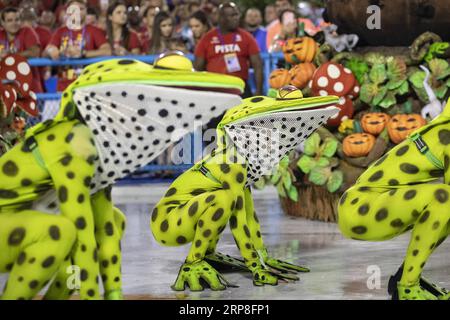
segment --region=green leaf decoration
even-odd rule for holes
[[[372,83],[376,84],[380,84],[384,82],[387,78],[387,74],[386,72],[385,65],[383,64],[377,64],[373,66],[369,74],[369,77]]]
[[[448,79],[446,83],[447,87],[450,87],[450,79]]]
[[[408,81],[404,80],[404,81],[400,87],[398,87],[396,93],[400,95],[403,95],[408,93],[409,91],[409,85]]]
[[[295,186],[291,186],[291,187],[288,192],[288,196],[292,201],[297,202],[298,200],[298,191],[296,187]]]
[[[373,104],[376,106],[378,106],[380,103],[385,97],[388,91],[387,87],[382,87],[377,94],[373,99]]]
[[[286,198],[287,196],[286,192],[282,183],[278,183],[280,184],[277,184],[276,188],[278,193],[281,197]]]
[[[386,85],[386,87],[390,90],[394,90],[398,88],[406,82],[405,80],[389,80],[389,81]]]
[[[384,98],[379,104],[379,106],[383,108],[387,108],[391,107],[391,106],[396,104],[397,102],[395,95],[393,92],[388,92],[386,96]]]
[[[442,59],[439,59],[435,58],[437,59],[432,59],[429,63],[429,68],[434,77],[439,80],[443,79],[449,75],[450,73],[449,65],[447,61]]]
[[[330,165],[330,161],[329,158],[324,157],[320,157],[316,162],[316,166],[323,167],[327,167]]]
[[[366,62],[370,64],[371,65],[385,64],[386,63],[386,59],[385,56],[379,53],[371,52],[370,52],[366,54],[364,58]]]
[[[334,171],[333,171],[327,183],[327,190],[332,193],[337,191],[342,185],[344,180],[344,176],[342,171],[338,170]]]
[[[319,134],[316,132],[314,132],[305,142],[304,148],[304,152],[306,155],[313,156],[318,152],[320,144],[320,139],[321,141]]]
[[[286,156],[282,158],[279,163],[279,167],[283,169],[286,169],[289,165],[289,156]]]
[[[291,176],[289,172],[286,172],[283,177],[283,184],[286,190],[289,190],[291,188],[292,184],[292,180]]]
[[[364,75],[368,73],[369,71],[369,67],[367,63],[362,60],[354,58],[349,59],[344,65],[349,69],[350,69],[357,79],[360,84],[364,83]]]
[[[408,77],[406,75],[407,69],[406,62],[402,59],[397,57],[389,57],[387,60],[387,74],[389,79],[395,82],[404,80]]]
[[[272,98],[276,98],[277,96],[277,94],[278,90],[273,88],[269,88],[267,96]]]
[[[307,155],[303,155],[299,160],[297,163],[297,165],[300,169],[303,172],[307,174],[316,166],[317,166],[317,163],[314,158],[311,157]]]
[[[426,74],[422,71],[416,71],[411,75],[409,79],[415,88],[423,88],[423,83],[425,79]]]
[[[330,138],[326,138],[324,142],[322,156],[329,157],[329,158],[333,156],[336,152],[338,146],[338,142],[336,139]]]
[[[328,176],[330,172],[330,170],[331,169],[327,168],[316,167],[312,169],[310,174],[309,176],[309,180],[313,183],[320,186],[325,185],[328,179]]]
[[[448,87],[444,84],[442,85],[436,89],[434,89],[434,93],[435,92],[437,98],[442,99],[445,97],[448,90]]]
[[[271,183],[275,185],[276,184],[280,181],[281,177],[281,174],[279,170],[278,170],[271,176],[270,181]]]
[[[361,86],[360,97],[361,101],[366,103],[369,104],[372,102],[373,98],[377,95],[378,91],[378,89],[377,85],[369,83],[366,83]]]

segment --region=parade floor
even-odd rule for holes
[[[281,259],[307,266],[311,269],[310,273],[300,274],[301,280],[295,283],[283,283],[277,286],[253,287],[250,274],[234,272],[224,274],[229,281],[241,286],[218,292],[207,290],[203,292],[174,292],[170,288],[190,247],[162,247],[153,239],[149,226],[151,208],[166,190],[167,185],[150,185],[116,187],[112,195],[116,203],[127,214],[128,226],[122,245],[123,249],[123,288],[126,299],[330,299],[388,299],[387,290],[388,277],[400,266],[409,238],[409,234],[387,242],[360,242],[343,238],[335,224],[311,221],[287,216],[282,212],[274,188],[254,192],[256,209],[262,225],[263,236],[271,254]],[[446,241],[435,253],[425,268],[425,276],[442,286],[450,288],[450,246]],[[239,256],[231,234],[227,227],[218,246],[220,252]],[[377,288],[376,274],[380,273],[380,287]],[[3,286],[6,278],[3,274],[0,278],[0,285]]]

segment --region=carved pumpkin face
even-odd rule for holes
[[[305,88],[308,83],[311,79],[316,69],[316,68],[313,63],[305,62],[307,63],[302,63],[297,65],[290,69],[291,80],[290,84],[293,85],[299,89],[301,89]]]
[[[318,49],[318,46],[314,39],[304,36],[306,37],[295,38],[289,39],[282,48],[286,61],[291,64],[297,64],[301,62],[312,62],[315,56]]]
[[[364,131],[371,134],[376,135],[380,134],[383,131],[390,119],[390,115],[383,113],[376,112],[378,113],[368,113],[363,116],[361,120],[361,124]]]
[[[426,124],[426,120],[422,116],[418,114],[398,114],[393,116],[388,123],[388,131],[390,138],[393,142],[397,144],[401,142],[407,138],[412,132],[418,129]]]
[[[367,156],[372,149],[375,143],[375,137],[368,133],[356,133],[348,136],[344,139],[343,144],[343,151],[346,156],[351,157],[358,157]]]
[[[269,83],[271,88],[278,89],[284,86],[289,84],[291,80],[291,76],[288,70],[284,69],[275,69],[270,75],[269,79]]]

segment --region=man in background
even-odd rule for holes
[[[41,46],[38,35],[36,33],[31,27],[26,26],[22,26],[22,23],[19,10],[14,7],[6,7],[1,13],[1,23],[4,30],[0,30],[0,57],[2,58],[9,54],[19,54],[27,58],[35,58],[40,56],[41,50]],[[40,74],[39,70],[36,68],[32,68],[31,71],[33,74],[33,82],[31,90],[37,93],[43,92]]]
[[[258,45],[252,35],[243,29],[239,28],[239,20],[240,16],[238,8],[233,2],[221,4],[219,10],[219,26],[211,30],[200,40],[195,51],[195,57],[194,66],[196,70],[214,72],[236,76],[242,79],[247,83],[243,97],[249,97],[253,95],[261,95],[262,91],[263,77],[262,62]],[[250,66],[253,67],[256,80],[256,92],[252,93],[248,82]]]
[[[244,24],[246,31],[252,34],[256,41],[261,52],[267,52],[267,46],[266,42],[267,32],[263,26],[262,28],[262,16],[261,11],[257,8],[248,8],[245,14]]]
[[[87,6],[85,0],[69,0],[67,4],[67,9],[71,8],[71,6],[75,6],[80,15],[79,20],[79,25],[69,23],[65,26],[58,28],[53,35],[49,44],[46,49],[46,53],[51,59],[56,60],[63,58],[75,59],[88,58],[111,55],[111,48],[106,39],[104,31],[92,25],[86,24]],[[78,77],[82,70],[82,66],[75,68],[73,67],[61,68],[59,74],[57,89],[61,92],[74,81]],[[70,22],[70,17],[67,22]]]

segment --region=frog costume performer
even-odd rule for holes
[[[121,259],[120,240],[126,223],[122,213],[113,207],[111,200],[111,187],[116,181],[155,159],[171,142],[171,134],[178,130],[192,131],[194,124],[218,116],[228,108],[239,103],[244,84],[239,78],[202,72],[193,72],[191,62],[182,56],[162,56],[153,66],[133,60],[119,59],[89,65],[80,77],[63,94],[60,112],[53,120],[46,121],[28,130],[24,142],[16,146],[0,158],[0,271],[10,273],[2,299],[29,299],[34,297],[53,276],[57,273],[45,297],[49,299],[66,299],[74,288],[66,286],[68,277],[67,268],[73,265],[78,269],[80,284],[79,290],[81,299],[100,299],[98,278],[101,274],[106,299],[121,299]],[[61,215],[47,215],[51,208],[56,209]]]
[[[224,278],[210,263],[223,263],[233,265],[252,272],[254,284],[259,286],[267,284],[276,285],[279,279],[296,280],[295,271],[308,271],[308,269],[290,264],[270,257],[264,245],[258,220],[254,209],[250,186],[263,175],[270,173],[280,160],[319,126],[339,111],[334,105],[339,101],[334,96],[303,98],[301,92],[294,87],[281,88],[277,99],[260,96],[246,99],[239,105],[227,111],[217,128],[218,138],[218,147],[192,168],[176,179],[154,209],[151,218],[151,229],[156,240],[166,246],[177,246],[192,242],[191,248],[172,288],[178,291],[184,290],[188,286],[191,291],[203,290],[206,285],[213,290],[222,290],[230,285]],[[217,243],[228,222],[239,250],[244,260],[243,261],[215,252]]]
[[[391,239],[411,229],[411,238],[402,267],[391,280],[390,291],[396,299],[448,299],[449,295],[445,290],[434,285],[421,276],[424,267],[431,254],[449,236],[450,172],[450,101],[441,115],[425,126],[417,130],[406,140],[394,148],[367,169],[359,178],[355,185],[345,192],[340,200],[338,221],[340,229],[345,236],[353,239],[369,241],[381,241]]]

